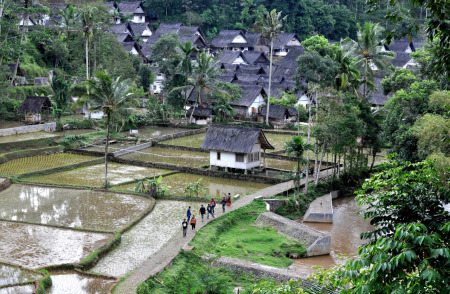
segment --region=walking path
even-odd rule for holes
[[[155,275],[163,271],[165,267],[171,264],[172,260],[178,255],[180,249],[185,247],[193,238],[196,234],[189,230],[188,231],[187,237],[182,238],[181,221],[180,219],[180,232],[170,239],[162,249],[151,256],[136,269],[129,274],[115,289],[113,293],[118,294],[132,294],[136,293],[137,286],[142,282],[146,280],[151,276]],[[284,183],[279,184],[260,190],[253,194],[242,197],[235,202],[234,202],[232,207],[226,207],[227,211],[235,210],[236,209],[249,204],[257,197],[266,197],[285,192],[293,187],[294,183],[292,180]],[[205,225],[210,221],[205,218],[205,222],[197,221],[197,230]],[[216,209],[216,217],[223,215],[219,204]]]
[[[174,236],[157,252],[151,256],[136,269],[127,275],[123,281],[114,289],[113,294],[135,294],[138,285],[142,282],[146,280],[151,276],[156,275],[164,270],[178,254],[180,249],[184,248],[192,240],[195,234],[189,229],[187,237],[182,238],[181,221],[180,219],[180,231]],[[255,198],[260,197],[264,198],[276,195],[292,189],[294,186],[294,181],[290,181],[265,188],[250,195],[244,196],[234,202],[232,207],[227,207],[227,211],[235,210],[252,202]],[[205,222],[197,221],[197,230],[207,224],[209,220],[205,218]],[[326,178],[331,174],[331,170],[321,171],[321,178]],[[216,211],[216,217],[220,217],[222,214],[220,205],[218,205]],[[301,186],[307,182],[305,178],[301,180]],[[314,182],[314,176],[309,177],[309,182]]]

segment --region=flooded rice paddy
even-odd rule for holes
[[[3,288],[0,289],[0,294],[30,294],[34,293],[35,288],[34,285],[27,285],[23,286],[15,286],[11,287]]]
[[[373,228],[368,221],[364,221],[363,216],[356,213],[362,208],[357,206],[354,197],[334,199],[333,204],[334,209],[333,224],[311,223],[302,223],[318,230],[325,232],[331,236],[331,251],[330,255],[311,257],[310,258],[296,259],[290,267],[294,270],[305,273],[315,273],[313,266],[317,265],[325,268],[329,268],[335,264],[342,263],[350,259],[356,258],[359,247],[365,242],[359,238],[361,233],[373,230]],[[340,259],[339,255],[347,255]]]
[[[205,190],[199,194],[199,196],[220,198],[228,194],[234,195],[239,194],[244,195],[268,187],[269,185],[260,183],[236,180],[224,178],[219,178],[182,173],[180,173],[164,177],[163,176],[162,186],[166,185],[168,189],[167,194],[183,196],[189,196],[189,192],[184,191],[188,184],[193,184],[201,178],[202,179],[201,183],[205,186]],[[136,184],[118,186],[117,189],[128,191],[134,191]],[[192,196],[197,197],[194,193]]]
[[[15,175],[32,172],[53,168],[84,162],[92,160],[97,159],[97,157],[87,156],[74,154],[64,153],[60,153],[56,154],[46,155],[41,155],[16,159],[5,163],[0,165],[0,174],[5,175]]]
[[[43,274],[35,273],[31,271],[10,265],[0,263],[0,286],[10,285],[22,283],[30,281],[34,281],[39,279],[43,277]]]
[[[43,183],[66,184],[79,185],[95,187],[99,187],[103,185],[104,181],[105,168],[104,164],[99,164],[74,170],[47,175],[27,178],[31,181]],[[163,174],[169,172],[168,170],[136,166],[114,163],[108,163],[108,181],[113,185],[147,177],[150,177]]]
[[[74,263],[78,262],[89,255],[93,251],[105,245],[112,236],[111,234],[106,234],[76,231],[64,229],[33,225],[0,221],[0,260],[29,268],[38,268],[61,264]]]
[[[142,214],[149,206],[151,201],[142,197],[129,195],[96,191],[42,187],[15,184],[4,191],[0,192],[0,218],[4,220],[19,221],[30,223],[58,225],[66,227],[76,227],[80,228],[113,231],[117,231],[131,222]]]
[[[64,135],[64,136],[71,135],[77,135],[88,134],[92,133],[97,132],[97,130],[91,129],[74,129],[70,130],[66,130],[59,132],[55,133],[57,134]]]
[[[188,206],[192,207],[193,214],[197,216],[199,208],[202,203],[198,202],[191,202],[162,200],[157,202],[153,211],[129,231],[123,234],[121,242],[116,248],[101,259],[91,271],[108,275],[121,277],[133,270],[163,247],[175,234],[182,234],[181,227],[181,223],[186,214]]]
[[[189,129],[177,128],[163,127],[153,126],[151,127],[147,127],[139,128],[138,131],[138,137],[147,140],[170,134],[180,133],[184,132],[189,131]],[[121,132],[124,134],[128,135],[130,131],[125,131],[127,132]]]
[[[206,133],[200,133],[202,134],[198,134],[179,138],[164,141],[159,143],[160,144],[164,144],[182,146],[200,148],[201,145],[206,135]]]
[[[172,164],[189,167],[199,167],[205,164],[209,164],[209,153],[178,150],[155,147],[150,147],[131,153],[121,156],[122,158],[136,160]]]
[[[65,271],[61,271],[59,272],[52,272],[51,274],[52,284],[51,288],[47,289],[46,292],[48,294],[62,294],[60,293],[69,294],[106,294],[110,293],[110,290],[116,281],[94,277],[89,276],[81,275],[75,272]]]
[[[59,136],[55,133],[50,133],[44,132],[40,131],[42,132],[37,132],[21,134],[13,135],[6,136],[0,137],[0,144],[3,143],[7,143],[18,142],[22,141],[39,139],[56,137]]]

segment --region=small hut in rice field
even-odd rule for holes
[[[40,123],[49,119],[50,117],[52,104],[49,98],[44,96],[27,96],[26,100],[22,104],[19,109],[19,113],[23,113],[25,118],[25,122],[29,124],[35,124]]]
[[[220,169],[231,170],[243,170],[245,174],[250,170],[261,167],[261,151],[274,148],[268,141],[261,128],[252,128],[229,126],[212,125],[209,129],[201,146],[201,148],[210,150],[210,167],[216,167]]]

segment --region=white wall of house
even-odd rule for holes
[[[138,23],[145,23],[145,16],[143,15],[133,15],[133,19],[132,17],[131,22]]]
[[[235,37],[231,43],[237,43],[242,44],[247,43],[246,39],[241,35],[239,35]]]
[[[305,109],[310,103],[309,99],[306,95],[302,95],[299,99],[295,105],[296,106],[302,105]]]
[[[286,56],[288,52],[288,49],[284,48],[280,49],[278,49],[274,50],[273,55],[276,56]]]
[[[18,24],[20,26],[32,26],[36,24],[28,18],[27,20],[21,19]]]
[[[253,111],[253,108],[257,109],[263,105],[265,104],[265,102],[263,96],[260,94],[259,94],[254,101],[250,107],[248,108],[247,113],[249,116],[252,115]]]
[[[150,85],[150,90],[154,92],[153,93],[157,94],[161,93],[163,85],[165,78],[164,74],[160,73],[159,72],[156,76],[154,83]]]
[[[256,156],[250,156],[250,154],[243,154],[243,162],[236,161],[238,154],[229,152],[225,152],[210,150],[210,165],[213,166],[232,168],[243,169],[249,169],[261,166],[260,165],[261,151],[261,146],[259,142],[253,146],[251,154],[259,154]],[[259,160],[250,160],[251,157],[257,157]],[[220,160],[218,154],[218,153],[220,153]]]
[[[287,46],[301,46],[301,45],[300,41],[296,38],[295,37],[293,38],[288,42]]]
[[[247,64],[243,59],[243,58],[239,56],[239,57],[234,60],[232,64]]]
[[[130,52],[131,54],[135,55],[139,55],[139,54],[135,47],[133,47]]]

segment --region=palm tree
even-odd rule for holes
[[[114,80],[104,71],[100,71],[96,73],[94,79],[87,79],[87,93],[83,98],[83,100],[91,105],[91,110],[102,110],[107,119],[106,126],[105,163],[105,173],[104,188],[107,189],[108,184],[107,180],[108,152],[110,132],[110,124],[112,115],[129,104],[135,102],[133,88],[133,83],[130,79],[122,80],[119,77]]]
[[[336,77],[336,89],[339,90],[349,89],[351,91],[357,91],[360,84],[358,81],[360,78],[360,73],[356,67],[354,59],[349,56],[345,55],[345,54],[342,50],[338,50],[333,58],[337,62],[339,74]]]
[[[382,51],[384,41],[381,37],[384,29],[377,24],[369,23],[365,23],[363,28],[358,27],[359,29],[357,35],[357,41],[347,39],[348,43],[344,47],[347,52],[346,55],[355,58],[355,65],[360,68],[363,79],[363,99],[366,100],[366,90],[368,85],[373,85],[374,81],[374,71],[385,71],[389,64],[390,59],[394,58],[394,52]]]
[[[81,11],[80,16],[82,28],[83,35],[85,39],[85,43],[86,65],[86,79],[89,79],[89,42],[93,34],[93,32],[95,21],[95,13],[97,12],[97,8],[96,7],[85,4],[82,10]]]
[[[302,139],[300,136],[293,136],[292,140],[286,142],[285,146],[286,152],[289,157],[292,157],[297,159],[297,189],[301,188],[300,187],[300,164],[302,161],[303,153],[306,149]],[[305,184],[308,185],[308,183]],[[297,200],[296,203],[297,205]]]
[[[273,43],[278,34],[283,33],[281,30],[283,23],[287,17],[281,18],[281,12],[276,13],[276,9],[273,9],[270,13],[268,12],[265,17],[260,15],[258,20],[255,23],[256,30],[260,32],[263,37],[269,40],[271,45],[270,48],[270,54],[269,77],[269,83],[267,103],[266,124],[269,124],[269,99],[271,96],[272,67],[273,61]]]
[[[191,55],[198,50],[197,48],[192,46],[192,43],[186,41],[184,45],[179,44],[178,47],[182,52],[181,69],[182,74],[184,79],[184,83],[187,84],[188,78],[192,73],[193,70],[192,63]],[[185,95],[185,100],[184,104],[186,104],[187,100],[187,95],[186,91],[184,91]]]

